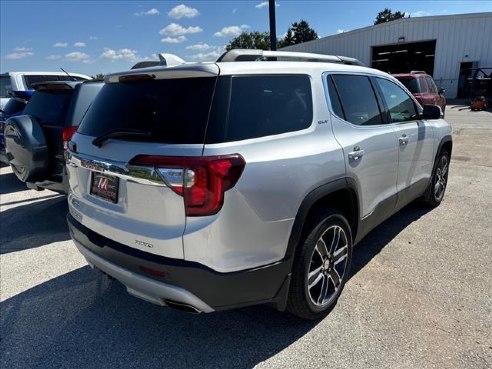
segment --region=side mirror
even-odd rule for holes
[[[440,107],[435,105],[424,105],[422,115],[421,113],[421,118],[424,119],[439,119],[443,117],[442,111]]]
[[[438,91],[438,94],[442,95],[443,94],[444,94],[446,90],[442,88],[441,87]]]

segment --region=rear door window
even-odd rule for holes
[[[383,124],[382,116],[376,96],[368,77],[359,75],[331,75],[345,116],[341,118],[355,125],[374,125]],[[336,97],[330,93],[330,97],[332,105],[336,105]]]
[[[207,135],[207,143],[229,142],[274,135],[301,130],[307,128],[311,125],[313,118],[312,96],[310,78],[306,75],[258,75],[254,76],[243,76],[221,77],[217,88],[216,97]]]
[[[154,142],[180,144],[192,144],[203,143],[214,90],[217,77],[199,77],[200,78],[148,79],[135,80],[130,82],[109,83],[104,86],[88,111],[79,129],[80,133],[96,137],[109,131],[117,129],[134,129],[150,132],[150,138],[139,138],[139,140],[148,140]]]

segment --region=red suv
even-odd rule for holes
[[[393,76],[399,80],[415,97],[421,105],[435,105],[440,106],[444,117],[444,115],[446,104],[446,99],[443,95],[445,91],[444,89],[438,89],[432,77],[421,71],[413,71],[407,74],[394,74]]]

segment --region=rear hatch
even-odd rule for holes
[[[182,190],[178,185],[186,174],[180,168],[180,161],[187,157],[202,157],[206,129],[219,69],[214,63],[209,65],[150,68],[106,77],[106,83],[93,103],[69,146],[69,179],[72,193],[69,198],[71,214],[80,222],[97,233],[123,244],[147,252],[173,258],[183,258],[182,236],[186,225],[186,214]]]

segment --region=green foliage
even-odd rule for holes
[[[104,78],[104,74],[100,73],[99,73],[94,76],[90,76],[94,79],[99,80],[103,80]]]
[[[309,26],[308,22],[304,20],[299,21],[301,22],[294,22],[288,29],[286,35],[284,39],[279,40],[279,47],[283,47],[297,44],[313,40],[318,39],[318,36],[315,30]]]
[[[244,32],[230,41],[226,48],[227,51],[238,48],[243,49],[255,49],[270,50],[270,37],[269,32],[261,32],[255,31],[253,32]],[[292,23],[292,24],[288,29],[285,37],[277,41],[277,47],[279,48],[304,42],[313,40],[318,38],[318,36],[314,29],[310,27],[307,21],[301,19],[301,21]]]
[[[228,45],[226,45],[226,50],[228,51],[232,49],[255,49],[270,50],[270,36],[268,32],[261,32],[255,31],[253,32],[244,32],[230,41]]]
[[[388,22],[399,19],[404,18],[405,14],[404,12],[397,11],[393,13],[391,9],[385,8],[383,11],[379,12],[374,22],[374,26],[375,25]]]

